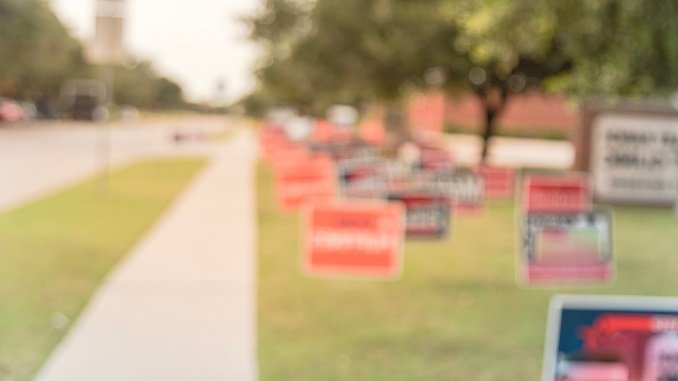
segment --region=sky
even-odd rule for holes
[[[226,97],[230,102],[246,94],[253,85],[252,71],[257,57],[257,48],[246,39],[247,29],[239,22],[238,17],[254,13],[259,9],[261,0],[127,0],[125,42],[127,50],[138,58],[151,60],[160,72],[181,84],[188,100],[212,102],[217,99],[217,83],[222,80],[226,86]],[[93,38],[96,0],[49,0],[61,20],[71,29],[75,36],[86,42]]]

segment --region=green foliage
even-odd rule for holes
[[[678,3],[671,0],[608,0],[598,1],[576,0],[535,2],[530,0],[466,0],[453,2],[441,0],[379,0],[367,3],[359,0],[317,0],[311,3],[288,0],[268,0],[263,14],[250,20],[252,38],[262,43],[267,54],[259,72],[261,91],[280,97],[302,98],[305,103],[327,94],[334,102],[349,99],[389,100],[407,94],[408,90],[443,84],[448,90],[469,89],[482,94],[497,91],[503,96],[532,87],[569,91],[576,94],[599,95],[603,94],[642,95],[674,91],[678,86],[678,24],[674,19],[678,12]]]
[[[20,99],[48,99],[53,101],[58,98],[62,84],[68,79],[79,78],[96,78],[101,75],[103,70],[88,63],[85,57],[81,43],[73,37],[56,16],[45,0],[0,0],[0,95]],[[148,62],[142,62],[132,66],[119,66],[115,68],[115,98],[118,103],[144,108],[187,108],[180,86],[170,80],[159,75]]]
[[[133,65],[119,65],[114,68],[114,77],[115,89],[114,96],[116,104],[125,105],[131,105],[142,108],[183,108],[187,106],[183,98],[182,88],[174,82],[157,74],[155,70],[149,62],[140,62]]]
[[[169,79],[164,77],[160,77],[153,80],[154,99],[157,106],[165,108],[182,108],[187,106],[183,98],[183,91],[180,85]]]
[[[678,3],[671,0],[603,0],[599,1],[573,0],[536,2],[529,0],[418,0],[318,0],[311,2],[287,0],[268,0],[262,14],[249,20],[254,40],[262,43],[267,53],[258,73],[260,84],[256,94],[260,101],[281,102],[313,109],[331,103],[360,103],[366,100],[391,102],[417,89],[441,86],[449,91],[473,91],[480,97],[491,122],[502,110],[508,95],[534,87],[580,95],[647,95],[674,91],[678,86],[676,71],[678,64]]]
[[[431,27],[429,21],[431,4],[439,0],[400,1],[397,6],[391,6],[389,1],[369,3],[358,0],[327,0],[315,2],[313,6],[300,7],[293,27],[288,26],[274,39],[270,39],[271,32],[261,34],[261,24],[266,25],[271,16],[283,3],[289,5],[288,1],[270,0],[268,10],[258,18],[252,21],[252,35],[257,41],[266,40],[267,55],[258,73],[261,86],[258,96],[260,100],[297,105],[303,110],[323,111],[326,106],[333,103],[361,104],[373,99],[396,101],[410,82],[421,82],[419,75],[430,65],[424,56],[420,57],[422,36],[430,39],[439,31]],[[291,29],[296,33],[284,32]],[[281,36],[290,36],[281,40]]]
[[[540,126],[532,126],[528,129],[522,128],[516,125],[512,125],[498,124],[495,136],[515,138],[535,139],[556,140],[565,141],[569,139],[567,131],[546,125]],[[460,134],[477,135],[483,126],[471,124],[446,123],[444,126],[444,132],[451,134]]]
[[[563,91],[579,96],[655,95],[668,93],[678,89],[678,24],[674,21],[678,13],[678,2],[671,0],[573,0],[551,1],[515,0],[316,0],[312,3],[289,0],[267,0],[263,14],[250,20],[253,40],[262,42],[267,54],[258,72],[259,86],[247,105],[255,105],[283,103],[297,107],[303,112],[322,114],[331,103],[351,103],[382,102],[388,105],[389,113],[400,106],[398,100],[419,89],[438,87],[450,92],[462,91],[475,93],[484,110],[483,159],[487,156],[489,140],[495,133],[495,122],[512,94],[535,88],[548,91]],[[284,22],[275,23],[277,12],[281,12]]]
[[[540,81],[548,90],[559,90],[582,96],[651,95],[668,93],[678,89],[678,26],[675,19],[678,14],[678,3],[671,0],[605,0],[597,1],[575,0],[535,2],[527,0],[502,1],[492,0],[476,0],[468,2],[473,5],[462,19],[464,34],[460,41],[474,64],[483,66],[489,63],[495,66],[490,71],[498,74],[521,71],[532,81]],[[537,68],[544,73],[529,73]],[[530,64],[521,69],[521,61]]]
[[[0,215],[0,301],[0,379],[5,381],[30,380],[63,336],[67,327],[54,326],[59,316],[72,322],[109,271],[148,229],[201,166],[203,160],[191,158],[153,161],[138,164],[113,172],[110,177],[108,190],[104,193],[97,178],[37,202]]]
[[[667,0],[650,1],[632,0],[617,2],[607,0],[598,10],[606,21],[603,25],[590,18],[578,20],[586,25],[580,28],[587,33],[580,37],[580,41],[587,41],[589,45],[585,45],[589,50],[578,49],[576,44],[570,45],[580,64],[572,73],[564,88],[580,94],[592,93],[646,95],[655,93],[666,94],[678,89],[678,26],[676,19],[678,15],[678,2]]]
[[[32,98],[43,95],[55,97],[64,78],[80,75],[87,72],[87,66],[79,42],[72,38],[45,1],[41,0],[0,0],[0,94],[20,98]]]

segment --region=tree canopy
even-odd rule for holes
[[[74,78],[97,78],[102,70],[87,61],[82,44],[70,34],[69,30],[62,24],[45,0],[0,0],[0,96],[7,96],[18,99],[36,100],[41,98],[54,100],[58,97],[62,85],[66,80]],[[119,65],[114,68],[116,88],[115,95],[115,103],[147,108],[178,108],[187,106],[183,99],[181,87],[173,81],[158,74],[149,62],[132,62],[126,65]]]
[[[402,99],[413,91],[435,87],[451,92],[464,91],[476,94],[485,110],[487,140],[492,134],[493,121],[502,110],[508,96],[533,88],[563,92],[576,96],[656,95],[675,91],[678,87],[676,72],[678,65],[678,3],[671,0],[569,0],[536,2],[529,0],[371,0],[267,0],[261,13],[249,19],[253,39],[261,43],[266,53],[258,72],[259,86],[251,97],[260,103],[289,104],[319,113],[330,103],[361,103],[372,100],[389,103]]]
[[[63,78],[76,75],[87,68],[82,48],[78,41],[71,37],[66,29],[43,0],[0,0],[0,93],[22,98],[32,96],[37,93],[57,94]]]

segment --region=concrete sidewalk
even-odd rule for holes
[[[493,137],[490,142],[490,153],[488,160],[490,164],[517,168],[528,167],[551,168],[565,170],[570,169],[574,163],[575,153],[573,145],[568,141],[560,141],[499,137]],[[475,165],[479,163],[480,156],[482,149],[482,140],[478,135],[446,134],[444,140],[447,147],[452,151],[457,162],[466,165]]]
[[[59,347],[54,351],[36,379],[48,381],[123,380],[129,381],[214,380],[255,380],[257,376],[256,350],[255,275],[255,194],[253,168],[257,150],[251,132],[241,131],[214,153],[207,167],[146,237],[126,258],[99,289]]]

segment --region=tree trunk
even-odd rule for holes
[[[485,164],[487,160],[489,152],[489,145],[491,137],[495,134],[495,120],[497,115],[496,111],[486,105],[485,108],[485,113],[483,136],[482,134],[483,143],[481,157],[481,163]]]
[[[495,135],[496,120],[503,110],[509,94],[505,87],[499,87],[497,88],[489,88],[479,89],[476,93],[479,99],[484,112],[484,128],[482,136],[483,142],[483,146],[481,156],[481,163],[486,163],[489,153],[489,147],[490,139]]]

